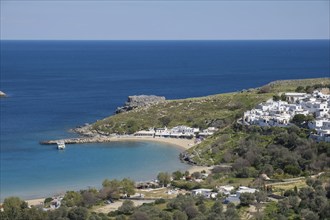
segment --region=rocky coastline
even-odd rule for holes
[[[125,112],[132,110],[136,108],[143,107],[147,107],[151,105],[157,104],[166,100],[166,98],[162,96],[148,95],[136,95],[132,96],[128,96],[127,102],[122,107],[118,107],[115,112],[117,114]]]

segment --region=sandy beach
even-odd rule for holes
[[[128,136],[116,136],[118,137],[114,137],[108,138],[110,142],[123,141],[121,142],[130,141],[142,141],[140,142],[148,141],[164,143],[177,146],[186,150],[194,146],[194,139],[184,139],[174,138],[150,137],[146,137]]]

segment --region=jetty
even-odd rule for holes
[[[66,144],[76,144],[93,143],[99,143],[110,142],[111,138],[112,137],[83,137],[81,138],[70,138],[66,139],[52,140],[40,141],[39,143],[42,145],[55,145],[59,142],[63,142]]]

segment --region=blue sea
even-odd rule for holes
[[[180,162],[178,158],[181,149],[162,144],[138,142],[70,145],[63,151],[57,151],[54,146],[43,146],[38,144],[40,140],[65,138],[75,136],[67,130],[86,123],[91,123],[112,114],[116,108],[124,103],[129,95],[144,94],[164,95],[167,99],[176,99],[202,96],[219,93],[236,91],[261,86],[273,80],[321,77],[330,77],[329,40],[301,41],[1,41],[1,72],[0,89],[9,96],[0,100],[1,108],[1,200],[9,196],[19,196],[24,199],[50,195],[89,187],[99,187],[105,178],[121,178],[128,177],[138,181],[153,179],[161,171],[185,170],[188,166]]]

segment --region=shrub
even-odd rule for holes
[[[156,199],[155,202],[155,204],[162,204],[166,203],[166,200],[162,198],[158,199]]]

